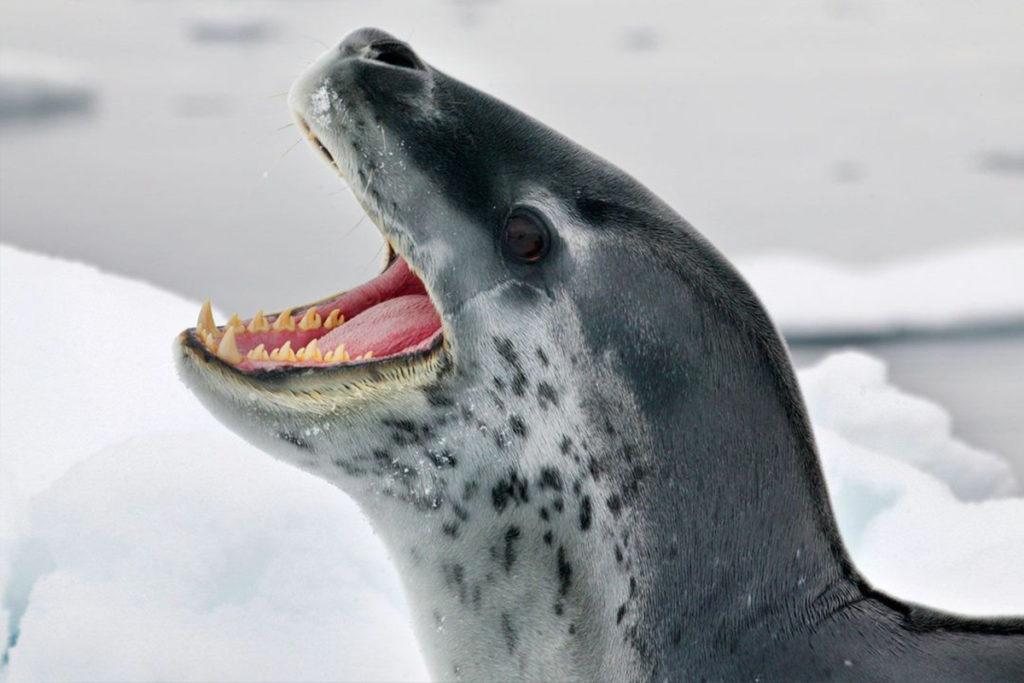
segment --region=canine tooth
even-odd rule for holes
[[[237,347],[235,339],[235,331],[233,327],[229,326],[221,339],[216,352],[220,358],[234,364],[240,363],[243,359]]]
[[[324,327],[329,330],[344,323],[344,316],[340,315],[340,310],[336,309],[331,312],[323,324]]]
[[[198,318],[196,328],[201,331],[209,332],[213,332],[216,328],[215,322],[212,313],[211,304],[208,298],[202,305]]]
[[[233,313],[226,326],[232,329],[237,333],[241,333],[246,331],[246,329],[239,319],[237,313]]]
[[[295,322],[291,315],[291,309],[289,308],[284,311],[278,316],[273,325],[273,331],[295,331]]]
[[[262,310],[258,310],[253,317],[247,329],[250,333],[261,332],[265,332],[270,331],[271,328],[269,324],[266,320]]]
[[[309,308],[299,323],[299,328],[305,331],[319,329],[321,326],[321,317],[317,311],[313,308]]]

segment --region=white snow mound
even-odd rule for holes
[[[1010,242],[1001,244],[968,248],[890,263],[882,266],[857,268],[805,255],[779,253],[758,255],[739,260],[738,267],[761,299],[787,338],[882,336],[903,333],[938,332],[979,327],[1024,324],[1024,242]]]
[[[11,683],[38,680],[417,680],[426,678],[397,577],[382,546],[355,505],[336,489],[252,449],[212,420],[175,378],[169,348],[177,332],[192,321],[199,307],[153,288],[80,265],[1,248],[0,253],[0,409],[0,499],[4,516],[0,529],[0,635],[10,642],[0,676]],[[836,356],[801,374],[841,528],[857,564],[877,586],[903,598],[973,614],[1024,613],[1024,586],[1018,576],[1024,561],[1024,502],[1007,465],[950,437],[948,416],[938,407],[901,393],[887,382],[883,365],[870,357],[853,353]],[[66,329],[84,330],[89,344],[66,343]]]

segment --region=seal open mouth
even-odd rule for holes
[[[224,326],[215,325],[209,301],[201,308],[196,327],[184,332],[186,344],[195,350],[202,349],[223,363],[244,374],[278,373],[292,369],[312,370],[379,363],[400,358],[418,359],[439,348],[443,339],[441,317],[422,280],[388,242],[388,263],[378,276],[352,290],[339,293],[314,303],[289,308],[274,314],[257,313],[244,321],[234,314]],[[338,168],[331,154],[299,116],[300,127],[332,167]]]

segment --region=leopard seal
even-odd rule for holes
[[[300,126],[331,167],[344,177],[390,247],[383,274],[356,289],[278,313],[216,325],[207,306],[175,346],[181,377],[222,421],[261,448],[336,485],[357,500],[390,549],[406,588],[422,648],[434,677],[444,680],[1010,680],[1024,672],[1024,621],[967,619],[900,602],[873,589],[854,568],[839,537],[805,409],[785,347],[757,297],[725,259],[693,228],[636,180],[541,123],[429,66],[404,42],[376,29],[362,29],[327,52],[295,84],[288,99]]]

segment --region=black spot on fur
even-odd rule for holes
[[[538,401],[538,405],[545,410],[550,405],[559,406],[559,401],[557,391],[549,384],[543,381],[538,383],[537,389]]]
[[[555,603],[554,608],[554,612],[557,616],[561,616],[564,611],[564,607],[560,601]]]
[[[560,452],[564,455],[568,455],[572,448],[573,443],[571,438],[563,435],[562,440],[560,444]]]
[[[469,514],[467,510],[457,502],[452,502],[452,509],[457,518],[461,521],[467,521],[469,517]]]
[[[623,604],[618,607],[616,618],[616,624],[620,624],[624,618],[627,608],[627,604]]]
[[[538,358],[541,362],[543,366],[547,367],[551,364],[547,356],[541,347],[537,347],[536,352]]]
[[[548,530],[543,535],[543,539],[544,543],[548,545],[552,545],[553,540],[553,536],[552,531]]]
[[[499,354],[506,362],[514,367],[519,367],[519,360],[513,344],[511,340],[507,338],[494,337],[493,339],[496,349]]]
[[[462,499],[465,502],[470,501],[475,495],[479,489],[479,484],[476,480],[466,481],[463,488]]]
[[[429,404],[433,407],[450,407],[455,405],[453,399],[446,395],[438,385],[432,385],[422,389]]]
[[[629,597],[630,599],[634,598],[636,594],[637,584],[635,577],[631,576],[629,578]]]
[[[581,530],[586,531],[590,528],[592,520],[592,513],[591,500],[589,496],[584,496],[581,502],[580,513],[580,526]]]
[[[509,423],[513,433],[522,438],[525,438],[527,434],[527,429],[525,424],[519,415],[514,414],[509,417]]]
[[[607,505],[613,516],[617,518],[621,514],[622,502],[621,497],[617,494],[612,494],[607,500]]]
[[[614,545],[614,551],[616,562],[621,564],[624,558],[623,553],[621,547],[617,544]]]
[[[458,534],[459,525],[454,522],[446,522],[442,524],[442,532],[446,535],[452,538],[456,538]]]
[[[519,527],[515,526],[510,526],[506,531],[504,538],[504,559],[503,563],[506,574],[510,571],[516,560],[515,544],[521,534]]]
[[[572,567],[566,557],[564,546],[559,546],[557,553],[557,570],[559,582],[559,591],[560,595],[566,595],[571,587],[572,575]]]
[[[528,502],[528,482],[520,476],[516,470],[510,470],[506,476],[498,481],[492,488],[492,504],[497,511],[502,512],[511,503],[520,504]]]
[[[560,473],[557,469],[550,467],[544,467],[541,471],[538,481],[538,485],[542,490],[547,489],[558,491],[562,491],[562,481]]]
[[[444,586],[456,592],[459,596],[459,602],[466,602],[466,568],[457,563],[441,565],[441,571],[444,576]]]
[[[499,377],[495,376],[492,378],[495,388],[499,391],[504,392],[506,388],[504,380]]]
[[[542,506],[539,511],[539,514],[542,520],[547,521],[549,520],[549,513],[546,507]]]
[[[576,632],[576,625],[571,623],[568,628],[568,633],[573,636]]]
[[[523,396],[526,392],[528,384],[527,378],[522,371],[517,369],[513,374],[511,381],[511,389],[516,396]]]
[[[303,450],[312,450],[310,443],[301,437],[292,433],[283,431],[277,433],[277,437]]]
[[[514,629],[510,615],[507,613],[502,613],[501,617],[502,631],[509,654],[513,654],[516,649],[518,639],[516,630]]]
[[[564,508],[564,504],[562,498],[556,498],[553,503],[553,507],[558,513],[562,513]]]

